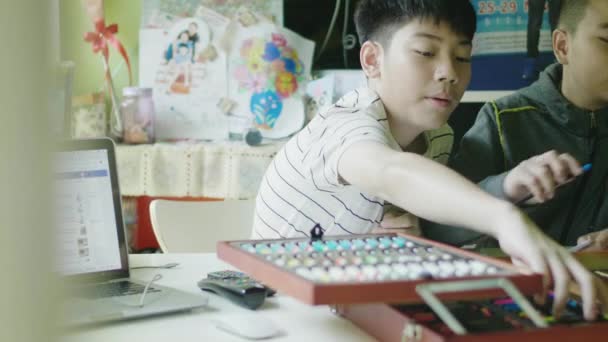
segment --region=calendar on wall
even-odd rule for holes
[[[470,0],[477,14],[477,30],[473,40],[472,77],[468,90],[515,90],[526,86],[535,81],[538,74],[548,65],[555,62],[552,49],[550,17],[555,18],[556,5],[559,0]],[[528,29],[529,19],[540,24],[539,30]]]
[[[477,16],[477,31],[474,40],[474,56],[483,55],[513,53],[526,53],[529,4],[529,0],[472,0]],[[544,15],[543,22],[540,32],[539,47],[539,51],[548,52],[552,51],[551,42],[551,36],[548,15]]]

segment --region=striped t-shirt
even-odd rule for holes
[[[368,233],[379,224],[384,212],[384,200],[361,191],[354,186],[346,184],[338,176],[337,163],[344,151],[354,143],[362,141],[371,141],[383,144],[397,151],[403,151],[391,134],[384,106],[376,93],[368,88],[360,88],[346,95],[330,108],[320,113],[301,131],[287,142],[270,164],[261,183],[256,200],[252,239],[277,238],[310,236],[310,231],[318,223],[326,235],[336,235]],[[425,156],[446,165],[453,142],[453,132],[447,124],[439,129],[425,132],[427,149]]]

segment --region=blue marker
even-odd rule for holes
[[[592,167],[592,163],[587,163],[582,166],[582,171],[583,171],[579,176],[584,174],[590,171]],[[534,197],[531,193],[529,195],[515,203],[516,205],[520,205],[526,202]],[[572,177],[565,182],[557,186],[556,189],[564,185],[569,183],[575,179],[577,177]]]
[[[583,173],[590,171],[592,167],[592,164],[591,163],[587,163],[582,166]]]

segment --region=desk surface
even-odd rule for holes
[[[327,306],[308,306],[286,296],[278,294],[273,298],[269,298],[263,306],[254,312],[237,306],[218,296],[208,293],[209,303],[207,308],[181,313],[130,321],[119,322],[102,326],[89,328],[69,333],[64,337],[63,341],[112,342],[160,341],[165,342],[177,341],[184,342],[194,341],[198,342],[211,341],[247,341],[216,329],[211,322],[214,317],[230,313],[256,313],[271,320],[284,331],[284,335],[268,340],[276,341],[375,341],[371,337],[348,321],[332,314]],[[170,262],[178,262],[179,266],[173,269],[140,269],[132,271],[132,278],[147,281],[157,273],[161,273],[164,277],[157,283],[191,292],[203,294],[196,284],[206,273],[222,269],[235,269],[216,258],[215,254],[140,254],[130,256],[130,263],[132,267],[164,264]]]

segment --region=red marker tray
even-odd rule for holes
[[[219,258],[233,265],[257,280],[279,291],[312,305],[370,303],[420,303],[423,299],[416,293],[416,286],[424,283],[495,278],[507,278],[524,294],[538,293],[542,287],[541,276],[523,274],[507,262],[483,256],[419,237],[402,234],[371,234],[367,235],[335,236],[314,240],[304,238],[294,239],[227,241],[218,242],[217,253]],[[464,294],[467,298],[494,297],[505,295],[500,289],[486,289],[477,291],[457,292],[438,295],[443,299],[462,299]]]

